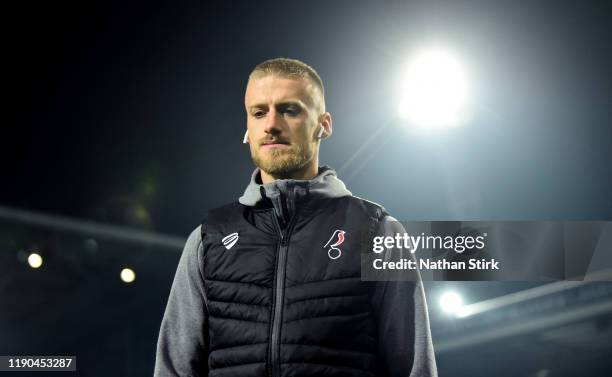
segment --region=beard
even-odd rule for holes
[[[291,144],[289,148],[285,148],[278,150],[263,151],[259,149],[250,154],[255,165],[268,174],[279,179],[290,178],[294,173],[303,169],[314,157],[314,148],[309,144],[301,145]]]

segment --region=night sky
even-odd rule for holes
[[[408,220],[468,219],[612,220],[612,1],[413,1],[335,1],[225,2],[174,1],[161,5],[150,2],[30,2],[4,9],[4,17],[12,21],[5,26],[5,116],[1,140],[2,179],[0,205],[184,236],[198,224],[206,210],[239,198],[253,169],[247,146],[241,143],[246,123],[242,97],[250,69],[265,59],[282,56],[300,59],[317,69],[326,86],[327,107],[334,118],[334,135],[322,143],[321,163],[333,166],[353,193],[384,205],[396,218]],[[445,46],[461,57],[470,71],[475,90],[473,120],[463,127],[425,135],[411,130],[397,118],[397,83],[404,63],[415,50],[431,44]],[[353,155],[372,134],[373,138],[363,153]]]

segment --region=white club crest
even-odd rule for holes
[[[330,259],[336,259],[340,257],[342,253],[341,249],[338,247],[344,242],[345,238],[345,231],[341,230],[335,230],[334,232],[328,241],[323,247],[326,248],[329,246],[327,252]]]

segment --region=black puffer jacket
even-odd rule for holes
[[[398,231],[386,228],[392,223],[382,207],[351,195],[332,169],[322,166],[317,177],[310,181],[280,180],[264,185],[258,183],[258,169],[254,172],[251,183],[239,201],[210,211],[204,224],[190,236],[179,264],[160,331],[155,369],[155,376],[265,377],[347,376],[435,376],[436,371],[424,296],[420,282],[362,282],[360,254],[363,242],[376,234]]]

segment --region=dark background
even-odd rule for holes
[[[3,178],[0,194],[2,204],[112,223],[144,226],[152,230],[184,236],[197,225],[205,210],[235,199],[242,193],[252,169],[248,148],[240,143],[245,129],[243,98],[247,75],[256,64],[270,57],[287,56],[304,60],[318,70],[326,85],[328,108],[334,117],[334,137],[323,143],[321,162],[335,167],[354,193],[383,204],[399,219],[609,219],[612,215],[612,78],[611,2],[539,1],[496,2],[486,1],[421,1],[389,2],[332,1],[290,2],[170,2],[163,4],[106,1],[95,3],[31,3],[4,12],[14,25],[4,55],[10,67],[5,73],[9,86],[2,148]],[[341,169],[370,133],[397,117],[398,83],[403,65],[414,50],[434,42],[448,47],[463,59],[471,73],[475,94],[475,116],[467,127],[433,135],[413,135],[398,123],[385,130],[367,151]],[[143,208],[135,220],[127,207]]]
[[[181,241],[196,227],[206,210],[236,199],[244,189],[253,168],[247,148],[241,142],[245,127],[243,92],[250,69],[265,59],[282,56],[300,59],[315,67],[326,85],[327,108],[334,117],[334,136],[322,143],[321,162],[333,166],[353,193],[384,205],[396,218],[406,220],[612,220],[612,1],[342,1],[295,2],[69,2],[31,2],[4,6],[4,119],[0,141],[0,206],[176,236]],[[0,269],[0,354],[78,354],[81,375],[151,375],[154,354],[154,343],[180,249],[116,240],[96,239],[96,248],[84,247],[92,235],[3,218]],[[456,349],[439,354],[440,375],[476,375],[492,371],[480,365],[478,354],[488,351],[486,360],[506,365],[499,373],[543,377],[559,375],[602,375],[609,342],[597,334],[610,334],[610,313],[572,324],[585,327],[558,330],[553,342],[537,344],[534,333],[474,349]],[[448,47],[460,57],[471,74],[474,91],[474,117],[466,126],[427,134],[415,132],[397,118],[398,88],[403,65],[414,52],[433,43]],[[458,285],[472,302],[528,288],[531,284],[485,283]],[[441,283],[428,286],[434,334],[455,334],[458,325],[437,316],[435,298]],[[128,287],[115,278],[119,265],[137,266],[138,281]],[[34,271],[23,263],[23,253],[36,249],[46,255],[44,268]],[[557,339],[574,339],[583,333],[578,345]],[[368,147],[356,153],[368,139]]]

